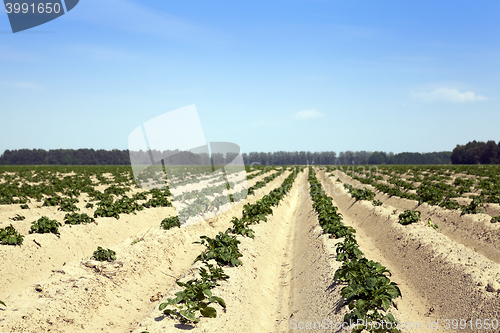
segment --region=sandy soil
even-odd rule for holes
[[[450,211],[440,212],[432,211],[434,207],[428,209],[434,223],[438,220],[439,232],[426,226],[424,222],[403,226],[397,223],[399,214],[406,209],[412,209],[416,206],[409,200],[388,197],[378,194],[376,198],[384,202],[383,206],[377,207],[366,201],[355,202],[340,183],[335,183],[335,177],[329,177],[320,172],[324,187],[331,195],[343,216],[346,224],[353,226],[362,241],[357,241],[367,257],[374,257],[393,272],[393,280],[401,285],[403,298],[396,303],[404,316],[398,320],[424,322],[448,319],[482,320],[500,317],[500,297],[498,292],[500,279],[500,265],[475,250],[457,242],[447,235],[446,223],[440,223],[438,218],[442,217],[451,224],[454,219],[447,215]],[[469,226],[470,243],[475,243],[475,235],[479,239],[480,232],[470,232],[475,229]],[[460,228],[468,228],[465,223],[461,223],[459,228],[450,229],[461,233]],[[484,225],[472,218],[469,224]],[[428,216],[422,214],[423,220]],[[477,332],[469,329],[464,331]],[[355,181],[349,180],[355,185]]]
[[[28,234],[30,222],[44,215],[61,220],[65,213],[57,211],[55,207],[43,207],[20,211],[19,205],[3,206],[0,216],[3,221],[17,213],[25,215],[27,220],[3,222],[2,227],[11,223],[25,236],[22,246],[0,246],[0,269],[2,276],[0,283],[0,297],[8,306],[0,309],[0,331],[12,331],[37,332],[44,331],[67,332],[73,330],[107,331],[114,327],[116,332],[121,332],[132,323],[131,310],[140,313],[134,318],[139,318],[152,307],[148,297],[157,293],[166,280],[171,283],[191,264],[192,260],[184,256],[189,250],[194,255],[202,250],[191,243],[198,240],[200,234],[212,235],[227,227],[232,216],[241,214],[241,209],[248,199],[240,203],[234,210],[211,219],[211,223],[222,221],[217,228],[206,223],[166,231],[160,228],[160,221],[175,214],[174,208],[152,208],[132,214],[122,214],[118,220],[114,218],[98,218],[94,224],[60,227],[61,237],[51,234]],[[95,263],[86,263],[98,246],[111,248],[117,252],[119,266],[100,265],[93,267]],[[279,178],[257,193],[256,198],[261,197],[284,180]],[[250,180],[250,186],[268,174]],[[143,240],[132,245],[133,240]],[[119,312],[123,312],[121,320]]]
[[[214,293],[226,300],[228,310],[219,309],[218,318],[202,320],[196,327],[189,325],[179,325],[176,320],[162,315],[157,309],[153,309],[148,318],[141,322],[134,332],[177,332],[182,329],[200,332],[295,332],[292,328],[302,323],[327,321],[327,325],[331,322],[341,322],[346,309],[336,310],[336,306],[340,300],[339,292],[341,287],[332,283],[334,273],[338,266],[334,256],[333,241],[323,234],[312,209],[312,204],[308,194],[307,174],[301,173],[290,191],[273,213],[268,222],[253,226],[256,237],[252,239],[241,237],[241,243],[243,266],[223,269],[231,277],[215,289]],[[167,293],[165,299],[172,296],[180,289],[174,288]],[[311,331],[325,331],[319,329]]]
[[[333,274],[340,265],[335,259],[335,244],[339,241],[322,234],[308,195],[307,171],[298,175],[290,192],[274,210],[267,222],[253,226],[255,239],[240,237],[243,266],[223,269],[231,277],[212,291],[226,301],[227,309],[218,308],[218,318],[203,318],[197,326],[181,325],[175,319],[162,315],[157,306],[180,290],[174,281],[191,279],[199,267],[192,261],[204,248],[193,243],[202,235],[213,236],[229,227],[232,216],[241,217],[242,205],[254,202],[281,184],[289,172],[274,180],[255,195],[250,196],[231,210],[206,221],[166,231],[159,227],[160,220],[175,213],[171,208],[151,209],[132,215],[122,215],[119,220],[112,218],[97,218],[98,224],[63,228],[60,239],[53,235],[27,235],[22,247],[0,246],[2,280],[0,284],[0,299],[7,303],[7,308],[0,306],[0,331],[29,332],[183,332],[296,332],[299,325],[311,325],[311,332],[338,331],[331,326],[341,321],[347,309],[339,306],[341,284],[333,282]],[[357,229],[356,237],[366,257],[381,263],[393,272],[391,279],[399,284],[404,297],[395,301],[396,308],[390,310],[398,320],[410,323],[423,322],[423,329],[415,330],[406,329],[401,332],[449,332],[443,329],[433,330],[426,329],[429,322],[439,321],[441,329],[444,319],[500,319],[500,265],[495,261],[498,227],[475,220],[458,220],[448,211],[430,207],[422,212],[422,220],[429,218],[440,226],[437,232],[422,222],[406,226],[397,223],[399,212],[414,208],[414,202],[377,194],[383,205],[377,208],[367,201],[354,202],[342,185],[318,170],[317,175],[344,217],[344,223]],[[88,260],[97,245],[112,248],[118,256],[116,262],[104,263]],[[27,221],[53,208],[43,207],[31,210],[6,209],[0,212],[0,218],[10,217],[18,213],[32,214]],[[249,182],[250,186],[267,175],[262,175]],[[13,222],[25,229],[24,222]],[[343,181],[355,182],[344,176]],[[481,231],[491,238],[481,237]],[[464,332],[479,332],[467,328]]]

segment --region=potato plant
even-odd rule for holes
[[[478,196],[473,196],[473,198],[469,205],[463,207],[461,215],[470,214],[483,213],[484,211],[480,208],[484,208],[484,198],[483,194]]]
[[[20,221],[25,220],[25,216],[24,216],[17,214],[16,215],[16,216],[12,218],[9,218],[13,221]]]
[[[201,267],[199,271],[201,279],[192,279],[186,282],[176,281],[177,285],[185,289],[176,293],[176,297],[168,299],[167,302],[159,304],[159,310],[168,315],[175,316],[183,323],[197,323],[201,320],[197,316],[198,312],[203,317],[215,318],[217,315],[217,310],[210,305],[214,303],[218,304],[226,309],[225,301],[221,298],[213,295],[211,289],[220,285],[216,282],[219,280],[226,280],[230,277],[223,273],[222,267],[212,265],[205,261],[203,262],[207,268]]]
[[[362,319],[364,323],[389,322],[393,324],[397,322],[393,315],[387,312],[391,305],[393,299],[401,296],[400,290],[396,283],[390,281],[388,277],[392,273],[379,263],[367,260],[359,248],[355,238],[355,230],[342,224],[342,216],[337,211],[337,207],[333,206],[331,197],[327,196],[322,189],[320,184],[316,177],[313,169],[309,168],[310,193],[313,201],[313,209],[318,213],[318,221],[325,233],[329,233],[336,238],[344,237],[344,241],[336,245],[337,261],[342,261],[342,266],[334,273],[334,278],[341,282],[346,282],[347,286],[343,287],[341,291],[343,305],[347,305],[350,311],[344,317],[344,322],[356,322]],[[369,325],[367,327],[360,325],[352,330],[358,333],[364,330],[371,332],[382,332],[381,330]],[[399,330],[386,328],[383,332],[389,331],[396,333]],[[347,183],[346,189],[352,188]]]
[[[116,252],[110,249],[103,249],[103,248],[99,246],[95,252],[94,250],[93,256],[90,258],[99,261],[108,261],[110,262],[116,260]]]
[[[40,217],[37,221],[33,221],[30,229],[29,234],[38,233],[42,234],[43,233],[53,233],[59,235],[59,232],[58,227],[63,225],[61,223],[56,220],[51,220],[47,217],[45,216]]]
[[[175,217],[169,217],[162,220],[161,225],[165,230],[168,230],[174,227],[180,227],[180,222],[178,216],[173,216]]]
[[[4,228],[0,228],[0,243],[6,245],[21,245],[23,242],[24,236],[20,234],[14,228],[11,223],[10,225]]]
[[[76,213],[69,213],[64,216],[64,220],[65,224],[75,225],[80,224],[85,224],[95,222],[95,219],[91,217],[85,213],[80,214]]]
[[[239,259],[242,255],[237,246],[241,243],[234,235],[229,235],[228,229],[225,234],[221,232],[213,238],[206,236],[200,236],[201,240],[193,243],[198,244],[205,245],[206,250],[199,255],[194,261],[208,261],[214,259],[220,266],[226,265],[237,266],[242,265],[242,261]]]
[[[403,225],[407,225],[409,224],[418,222],[418,221],[420,217],[421,213],[420,211],[406,210],[403,213],[399,214],[399,223]]]

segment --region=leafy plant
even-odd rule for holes
[[[484,211],[479,207],[484,207],[484,198],[483,194],[478,196],[474,196],[472,200],[469,205],[465,206],[462,210],[462,211],[461,215],[470,214],[483,213]]]
[[[364,258],[345,261],[341,267],[335,272],[334,279],[347,282],[349,284],[341,289],[341,294],[343,298],[342,303],[348,305],[351,311],[344,316],[344,322],[363,320],[363,322],[390,322],[395,323],[395,318],[389,313],[385,315],[379,311],[387,311],[391,305],[391,300],[401,296],[400,290],[396,283],[390,281],[386,274],[390,276],[392,273],[379,263],[377,263]],[[364,329],[372,332],[371,328],[363,326],[358,326],[353,332],[360,332]],[[393,332],[399,332],[396,330],[390,330]]]
[[[58,227],[63,225],[61,223],[56,220],[50,220],[47,216],[43,216],[36,221],[32,222],[32,225],[29,234],[38,233],[42,234],[43,233],[53,233],[58,235],[59,234]]]
[[[74,204],[78,202],[78,200],[74,198],[63,198],[60,203],[59,206],[58,210],[68,212],[73,212],[80,209]]]
[[[361,259],[364,255],[362,251],[360,250],[356,240],[353,234],[349,234],[345,236],[344,241],[338,244],[336,248],[337,257],[336,261],[342,261],[356,259]]]
[[[22,216],[18,214],[16,214],[16,216],[12,218],[9,218],[13,221],[20,221],[25,220],[25,216]]]
[[[210,306],[211,303],[217,303],[225,309],[226,305],[223,299],[212,294],[208,283],[195,279],[184,282],[176,281],[177,284],[185,289],[176,293],[176,298],[168,299],[167,302],[159,305],[159,310],[168,315],[175,315],[183,323],[197,323],[201,320],[195,316],[199,310],[201,316],[206,317],[214,318],[218,315],[216,309]],[[172,306],[176,309],[169,309],[168,306]]]
[[[69,213],[64,216],[64,220],[65,224],[77,225],[78,224],[85,224],[95,222],[95,219],[85,213],[80,214],[76,213]]]
[[[29,209],[29,206],[26,204],[21,204],[20,207],[22,209]]]
[[[220,232],[214,239],[207,236],[200,236],[201,240],[193,243],[204,245],[206,246],[206,250],[199,255],[194,261],[207,261],[213,259],[220,265],[231,265],[235,266],[242,265],[242,261],[237,258],[243,257],[238,248],[239,240],[234,236],[228,234],[229,230],[224,233]]]
[[[495,216],[497,217],[492,217],[490,221],[492,223],[500,222],[500,216]]]
[[[0,229],[0,244],[17,245],[21,245],[23,241],[24,236],[18,233],[15,229],[12,225],[12,224],[8,226]]]
[[[234,218],[230,221],[232,222],[233,226],[230,230],[231,233],[249,237],[254,239],[254,231],[248,227],[251,223],[251,222],[242,218],[243,219],[239,219],[236,217],[232,217]]]
[[[382,204],[383,203],[379,200],[373,200],[373,202],[372,202],[374,206],[381,206]]]
[[[407,225],[409,224],[418,222],[419,218],[420,218],[421,212],[419,211],[405,210],[403,213],[399,214],[399,223],[403,225]]]
[[[434,228],[437,232],[438,228],[438,225],[432,222],[430,218],[429,218],[428,222],[428,226]]]
[[[180,227],[180,222],[178,216],[172,216],[174,217],[169,217],[162,220],[161,225],[165,230],[168,230],[174,227]]]
[[[94,250],[93,256],[90,258],[99,261],[111,261],[116,260],[116,252],[110,249],[103,249],[103,248],[99,246],[95,252]]]

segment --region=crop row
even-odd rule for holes
[[[478,195],[470,195],[469,198],[472,199],[469,204],[463,205],[451,199],[461,197],[461,194],[471,191],[470,187],[476,182],[473,178],[456,178],[453,182],[453,186],[442,180],[437,181],[431,180],[428,176],[424,179],[416,179],[421,182],[419,186],[415,186],[411,183],[393,177],[388,180],[391,185],[385,184],[380,182],[381,176],[365,173],[361,177],[359,174],[353,173],[350,177],[364,184],[368,184],[380,191],[389,195],[418,201],[419,204],[425,203],[452,210],[461,210],[462,215],[467,214],[484,213],[485,203],[500,203],[500,188],[497,183],[488,187],[482,187],[482,192]],[[498,218],[492,216],[492,222],[496,222]],[[331,172],[331,167],[326,169]],[[409,190],[415,190],[414,193]]]
[[[194,243],[205,245],[205,250],[194,261],[201,262],[203,266],[198,269],[198,277],[185,282],[177,281],[177,285],[185,289],[176,293],[176,298],[171,298],[159,305],[159,310],[167,315],[175,317],[182,323],[198,323],[201,317],[209,317],[213,318],[217,316],[217,310],[210,304],[215,303],[225,308],[226,304],[222,298],[213,295],[212,289],[219,286],[218,281],[223,281],[229,278],[222,268],[229,266],[238,266],[244,264],[240,259],[242,255],[238,248],[239,241],[237,235],[254,238],[254,233],[250,226],[267,220],[267,215],[272,214],[272,207],[278,205],[280,201],[290,189],[297,173],[295,171],[285,179],[280,188],[275,189],[253,204],[246,204],[243,208],[242,219],[233,217],[232,221],[233,227],[229,228],[224,232],[220,232],[213,238],[206,236],[200,236],[200,241]]]
[[[338,211],[338,207],[333,205],[333,200],[323,190],[321,184],[316,178],[314,169],[310,166],[309,171],[310,194],[313,201],[313,207],[318,215],[318,221],[325,234],[329,234],[331,238],[343,238],[343,241],[336,244],[337,261],[342,262],[342,266],[335,272],[334,279],[348,284],[341,289],[342,302],[340,306],[347,305],[350,311],[344,317],[344,323],[361,323],[353,328],[354,333],[366,330],[370,332],[398,332],[396,320],[392,314],[388,312],[394,298],[401,297],[400,290],[396,283],[390,281],[391,272],[379,263],[365,258],[356,241],[354,228],[343,225],[342,216]]]

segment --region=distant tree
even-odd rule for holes
[[[479,142],[474,140],[474,141],[469,142],[465,145],[457,145],[451,154],[451,162],[454,164],[500,164],[500,142],[497,144],[491,140],[487,142]]]

